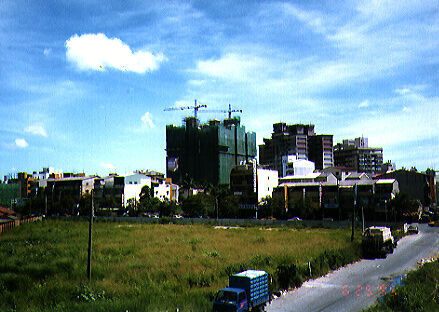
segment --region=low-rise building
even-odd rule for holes
[[[173,184],[171,179],[169,178],[158,184],[159,185],[154,186],[154,197],[158,198],[162,201],[168,200],[169,201],[178,201],[179,190],[179,186],[177,184]]]
[[[230,177],[230,190],[236,195],[241,196],[247,200],[246,204],[251,205],[257,205],[264,197],[271,196],[274,189],[278,184],[278,174],[277,170],[273,170],[260,168],[254,163],[249,163],[236,166],[232,169]]]
[[[78,198],[78,201],[83,195],[90,194],[94,190],[95,180],[100,178],[97,176],[89,176],[87,177],[77,177],[61,178],[57,179],[51,178],[47,179],[47,187],[49,194],[53,197],[61,197],[66,195],[70,195],[74,198]]]
[[[287,156],[283,156],[282,159],[282,163],[283,177],[293,175],[305,175],[311,173],[313,173],[315,169],[315,165],[313,162],[303,159],[299,159],[294,155],[289,155]]]
[[[423,206],[429,206],[436,203],[436,191],[434,185],[434,176],[432,175],[411,170],[400,169],[398,170],[392,171],[382,174],[376,176],[377,179],[394,179],[398,181],[399,188],[401,193],[405,193],[410,195],[413,199],[417,199],[421,202]]]
[[[152,186],[151,178],[145,174],[141,173],[136,173],[124,176],[124,187],[123,206],[126,207],[128,200],[132,199],[137,202],[139,201],[142,188],[146,185],[151,188]]]
[[[319,216],[337,219],[346,219],[351,214],[355,201],[358,208],[362,208],[368,219],[384,219],[380,214],[388,201],[394,198],[399,191],[398,182],[394,179],[371,179],[368,175],[361,173],[350,172],[344,180],[340,180],[330,171],[321,173],[314,173],[302,176],[291,176],[280,178],[280,182],[279,187],[275,189],[275,193],[281,193],[288,203],[285,209],[292,209],[297,201],[310,201],[317,205],[320,209]]]

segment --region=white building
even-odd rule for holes
[[[299,159],[294,155],[289,155],[287,156],[283,156],[282,159],[282,164],[283,176],[300,175],[306,175],[314,172],[315,170],[315,164],[312,162],[308,160],[303,159]]]
[[[179,189],[178,185],[171,183],[171,181],[167,179],[165,180],[167,181],[162,181],[159,185],[154,187],[154,197],[158,198],[162,201],[167,200],[172,201],[178,201],[178,197]]]
[[[305,175],[293,175],[280,178],[279,181],[280,186],[286,185],[289,186],[312,185],[337,185],[338,183],[337,179],[333,173],[329,172],[325,172],[321,173],[317,171],[316,173],[312,173]]]
[[[274,188],[278,186],[278,171],[269,169],[258,168],[254,162],[236,166],[232,169],[230,179],[230,188],[235,195],[244,195],[254,197],[252,205],[256,205],[256,197],[259,203],[264,197],[271,196]]]
[[[142,187],[146,185],[148,185],[151,189],[151,177],[144,175],[146,174],[139,173],[135,173],[133,174],[124,176],[124,188],[123,205],[126,206],[129,199],[135,199],[137,202],[140,198],[140,195]]]
[[[258,202],[259,202],[264,198],[268,196],[270,196],[271,198],[274,188],[278,186],[278,171],[276,170],[257,168],[257,186]]]
[[[43,170],[38,173],[39,172],[34,172],[33,171],[32,178],[38,181],[40,187],[46,187],[47,185],[47,180],[50,178],[61,178],[63,177],[63,173],[61,169],[59,169],[55,170],[53,167],[43,168]]]

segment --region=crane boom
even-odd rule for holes
[[[197,104],[197,100],[195,98],[195,102],[194,106],[178,107],[165,108],[164,111],[184,110],[189,109],[193,109],[194,111],[194,117],[197,118],[197,115],[199,108],[207,108],[207,105],[205,104]]]
[[[231,104],[229,104],[229,109],[227,110],[207,110],[201,111],[208,113],[213,112],[228,113],[228,119],[230,119],[232,118],[232,114],[233,112],[242,113],[242,110],[240,109],[231,109]]]

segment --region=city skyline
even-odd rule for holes
[[[64,172],[83,172],[104,175],[112,172],[127,173],[141,168],[165,172],[166,124],[181,125],[183,117],[192,115],[193,111],[162,111],[166,108],[193,105],[195,99],[212,109],[227,110],[229,104],[235,109],[242,109],[241,120],[247,131],[256,132],[257,146],[271,136],[273,123],[315,124],[317,134],[334,134],[334,143],[363,136],[369,138],[369,146],[384,148],[384,161],[391,160],[398,166],[439,169],[438,84],[439,52],[439,1],[389,1],[335,2],[267,1],[253,2],[218,1],[214,3],[169,1],[149,3],[111,1],[103,7],[99,1],[46,3],[41,1],[30,2],[5,0],[0,4],[0,170],[1,176],[14,172],[40,170],[44,167],[62,168]],[[201,121],[226,118],[226,113],[203,113],[201,108],[198,115]]]

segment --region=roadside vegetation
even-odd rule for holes
[[[47,220],[42,222],[27,224],[0,235],[0,311],[177,311],[210,311],[212,298],[218,289],[227,285],[229,275],[247,269],[265,269],[272,277],[271,292],[298,286],[307,279],[321,275],[360,258],[360,234],[356,235],[357,239],[351,244],[349,229],[297,229],[286,227],[268,229],[256,227],[242,228],[227,228],[204,225],[142,224],[107,222],[95,222],[93,237],[92,282],[88,283],[86,278],[88,229],[88,222]]]
[[[367,312],[386,312],[390,311],[411,312],[418,312],[439,311],[439,263],[437,260],[433,262],[425,264],[417,270],[410,272],[404,280],[402,286],[396,287],[395,291],[385,295],[380,303],[364,311]]]

